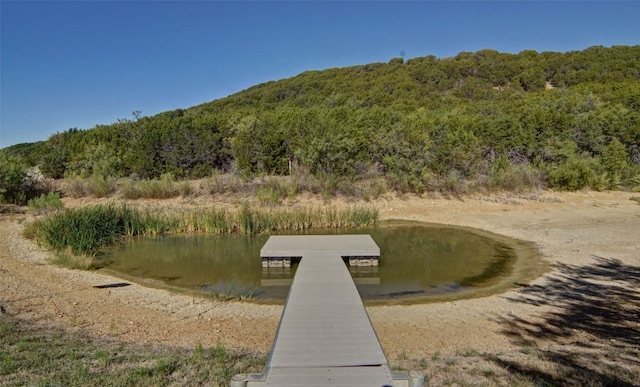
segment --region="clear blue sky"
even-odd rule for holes
[[[191,106],[227,96],[259,83],[290,77],[304,71],[388,61],[392,57],[403,56],[407,58],[430,55],[449,57],[461,52],[490,48],[515,54],[526,49],[567,52],[597,45],[640,45],[640,2],[580,2],[576,1],[530,2],[463,2],[459,1],[439,2],[309,2],[230,2],[208,1],[179,2],[157,1],[48,1],[38,2],[1,0],[0,4],[1,22],[1,107],[0,148],[17,143],[46,140],[51,134],[71,128],[87,129],[99,124],[110,124],[121,118],[131,118],[132,110],[140,110],[144,116]]]

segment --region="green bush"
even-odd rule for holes
[[[159,180],[146,180],[140,181],[138,185],[141,192],[141,197],[145,198],[162,199],[171,198],[179,196],[179,191],[175,184],[173,176],[170,174],[163,174]]]
[[[129,178],[125,178],[120,181],[118,185],[117,190],[122,197],[126,199],[139,199],[141,194],[139,190],[136,185],[136,183],[133,179]]]
[[[578,158],[574,156],[569,158],[564,162],[550,169],[547,176],[547,184],[552,188],[571,191],[575,191],[584,188],[594,186],[597,181],[597,177],[592,159]]]
[[[618,139],[614,137],[608,145],[604,149],[602,155],[602,164],[605,171],[612,175],[624,176],[628,166],[629,157],[624,145],[622,145]]]
[[[110,177],[106,178],[98,175],[94,175],[88,182],[87,188],[89,193],[91,193],[94,197],[98,198],[107,197],[111,195],[115,192],[116,188],[115,183],[115,179]]]
[[[513,164],[535,163],[536,168],[552,178],[548,185],[573,189],[592,180],[572,157],[602,158],[602,165],[590,167],[598,176],[594,186],[631,188],[640,164],[640,106],[638,96],[637,59],[640,47],[613,46],[562,53],[539,53],[529,50],[515,55],[486,50],[440,59],[433,57],[414,58],[401,65],[402,58],[359,66],[305,72],[289,78],[254,86],[228,97],[195,106],[145,117],[136,112],[133,120],[122,120],[88,130],[73,129],[53,135],[40,145],[17,145],[5,151],[29,164],[38,163],[46,176],[116,177],[136,175],[140,178],[157,179],[167,172],[178,178],[206,176],[212,170],[235,171],[238,176],[290,175],[297,179],[297,190],[328,195],[362,193],[349,183],[387,175],[388,186],[401,192],[446,191],[454,179],[448,175],[455,172],[462,185],[484,176],[496,187],[513,187],[521,179],[537,178],[530,169],[505,170],[490,177],[488,166],[501,154]],[[180,194],[181,187],[168,188],[155,181],[132,185],[128,197],[170,197]],[[224,176],[202,183],[210,193],[254,192],[254,187]],[[307,171],[310,177],[298,178],[301,168]],[[555,89],[544,90],[547,83]]]
[[[510,165],[503,169],[501,168],[491,171],[486,182],[488,188],[495,189],[513,191],[539,189],[543,184],[543,176],[541,172],[529,164],[520,164],[516,165]]]
[[[60,194],[56,192],[51,192],[47,194],[41,194],[40,197],[31,199],[28,202],[28,207],[33,210],[41,212],[47,212],[53,210],[57,210],[65,207],[60,199]]]
[[[37,197],[42,193],[48,190],[41,184],[35,176],[31,175],[27,169],[16,158],[8,156],[0,151],[0,202],[22,205],[28,204],[29,199]]]
[[[76,178],[66,179],[64,186],[64,190],[65,194],[73,198],[78,198],[87,196],[89,193],[89,189],[84,179]]]
[[[178,184],[178,191],[181,197],[186,197],[190,196],[194,194],[193,188],[191,186],[188,181],[183,181]]]
[[[157,199],[165,199],[179,196],[181,193],[180,187],[176,184],[171,174],[165,174],[158,180],[147,180],[135,181],[129,178],[122,180],[118,190],[123,197],[127,199],[138,199],[142,198]]]

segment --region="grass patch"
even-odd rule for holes
[[[535,353],[535,349],[531,346],[530,345],[526,345],[522,347],[521,350],[522,353],[527,355],[531,355]]]
[[[84,255],[77,255],[66,253],[57,253],[55,257],[50,261],[57,265],[71,269],[78,270],[88,270],[94,268],[94,261],[92,256]]]
[[[244,351],[229,350],[220,344],[207,349],[200,344],[193,349],[128,344],[109,341],[98,341],[65,331],[48,328],[37,328],[24,321],[5,315],[0,315],[0,385],[112,385],[147,386],[184,385],[187,380],[189,385],[227,385],[234,375],[240,373],[263,372],[266,356]]]
[[[223,300],[230,300],[235,299],[242,300],[251,299],[255,297],[260,290],[259,288],[233,281],[229,281],[231,282],[219,284],[210,288],[216,295],[217,298]]]

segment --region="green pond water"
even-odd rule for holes
[[[370,234],[380,248],[381,254],[378,268],[349,268],[363,300],[371,302],[381,302],[455,298],[459,294],[475,294],[482,290],[503,288],[520,270],[522,259],[530,259],[530,254],[522,253],[532,249],[520,242],[469,230],[414,222],[398,221],[387,221],[370,228],[314,230],[305,234]],[[284,302],[297,265],[290,268],[262,269],[260,250],[270,235],[249,236],[241,235],[173,235],[160,237],[132,239],[114,248],[101,258],[104,270],[117,273],[128,279],[141,282],[231,297],[249,298],[264,302]]]

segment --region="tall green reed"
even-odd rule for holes
[[[239,233],[251,235],[283,230],[303,230],[314,228],[358,227],[373,224],[378,221],[378,212],[375,208],[357,206],[338,209],[334,207],[318,208],[298,208],[294,209],[256,208],[244,203],[236,212],[215,208],[180,211],[141,209],[124,205],[105,204],[70,209],[50,215],[31,224],[27,233],[34,235],[37,241],[46,245],[58,252],[69,249],[74,255],[94,256],[101,247],[117,242],[120,238],[142,235],[159,235],[167,233],[186,233],[193,232],[213,234],[224,234]]]

